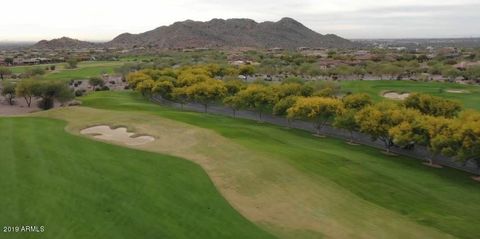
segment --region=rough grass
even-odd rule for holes
[[[401,92],[407,92],[414,93],[412,92],[427,93],[433,95],[438,96],[457,101],[463,104],[465,108],[470,108],[480,110],[480,86],[474,85],[465,85],[453,83],[428,82],[402,81],[390,80],[364,81],[357,80],[355,81],[341,81],[342,90],[346,92],[353,92],[368,93],[373,99],[377,101],[386,99],[382,96],[382,92],[390,91]],[[451,89],[462,90],[467,90],[467,93],[451,93],[446,91]]]
[[[0,160],[0,223],[2,227],[1,238],[200,238],[272,238],[269,234],[260,229],[240,215],[223,199],[202,169],[197,165],[186,160],[169,156],[140,151],[97,142],[69,134],[64,131],[65,123],[57,120],[34,118],[0,118],[1,155]],[[3,226],[15,226],[18,225],[44,225],[46,230],[44,233],[3,233]]]
[[[71,124],[71,131],[83,124],[114,121],[135,127],[138,132],[147,132],[155,136],[164,135],[164,140],[143,149],[183,156],[198,163],[205,169],[221,192],[234,207],[244,215],[279,236],[294,238],[325,236],[331,238],[476,238],[480,233],[480,208],[477,203],[480,199],[480,186],[465,173],[451,169],[433,169],[407,157],[389,157],[374,149],[363,146],[350,146],[342,141],[328,138],[319,139],[299,130],[285,130],[280,127],[229,118],[175,110],[152,104],[133,93],[102,92],[83,97],[84,105],[101,109],[116,110],[88,112],[93,109],[83,107],[50,113],[49,117],[66,118]]]

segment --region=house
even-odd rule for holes
[[[308,47],[300,47],[296,49],[298,50],[296,51],[306,51],[312,49]]]
[[[276,48],[271,48],[267,50],[270,52],[274,52],[275,53],[282,52],[285,50],[283,48],[275,47]]]

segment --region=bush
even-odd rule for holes
[[[50,98],[45,98],[41,100],[38,103],[38,107],[42,109],[46,110],[50,109],[54,107],[54,99]]]
[[[84,92],[81,90],[76,90],[75,92],[75,96],[78,97],[79,97],[83,96]]]

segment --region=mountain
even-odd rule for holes
[[[249,19],[216,19],[206,22],[202,22],[189,20],[181,22],[177,22],[169,26],[163,26],[144,33],[136,34],[125,33],[118,36],[106,44],[107,46],[122,47],[146,46],[163,49],[170,48],[174,48],[205,47],[209,48],[228,47],[246,47],[269,48],[277,47],[290,49],[294,48],[303,47],[348,48],[356,47],[358,44],[332,34],[323,35],[313,31],[292,18],[284,18],[277,22],[264,22],[258,23]]]
[[[49,40],[44,40],[40,41],[32,46],[32,48],[39,49],[72,49],[89,48],[97,46],[97,44],[85,41],[81,41],[79,40],[66,37],[62,37],[62,38],[55,39],[48,41]]]

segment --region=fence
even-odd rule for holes
[[[366,145],[380,149],[384,149],[384,143],[378,140],[374,142],[370,136],[359,132],[354,132],[351,134],[345,130],[335,128],[327,124],[321,131],[322,134],[332,137],[347,140],[349,140],[352,135],[356,143]],[[262,121],[276,125],[281,126],[304,130],[309,132],[316,133],[313,123],[299,120],[295,120],[288,122],[285,117],[280,117],[268,114],[262,114]],[[460,162],[452,158],[439,155],[434,158],[436,164],[445,166],[461,170],[473,174],[480,175],[480,168],[477,164],[477,162],[472,160],[464,162]],[[198,112],[204,112],[205,109],[203,105],[195,103],[187,103],[182,105],[178,103],[167,100],[157,95],[155,95],[151,98],[153,102],[175,108],[182,108],[186,110]],[[393,146],[390,151],[396,154],[408,156],[420,160],[424,160],[430,156],[426,147],[420,146],[416,146],[412,149],[405,149]],[[222,105],[212,105],[208,107],[208,113],[233,117],[233,110]],[[245,110],[237,110],[234,117],[239,118],[253,120],[258,120],[259,118],[258,114],[254,112]]]

